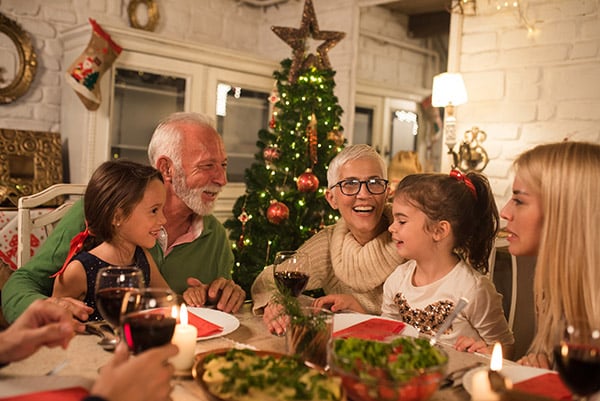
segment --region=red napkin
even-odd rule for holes
[[[559,400],[572,400],[572,394],[563,383],[558,374],[554,373],[547,373],[514,384],[513,388],[520,391]]]
[[[193,326],[197,328],[198,332],[197,337],[198,338],[206,337],[212,335],[217,334],[223,331],[223,327],[219,326],[208,321],[190,312],[188,315],[188,323]]]
[[[89,391],[82,387],[71,387],[73,388],[68,388],[23,394],[4,398],[0,398],[3,401],[80,401],[85,397],[89,395]]]
[[[405,326],[403,322],[377,318],[372,318],[333,333],[333,337],[347,338],[350,337],[372,340],[383,340],[389,336],[401,333]]]

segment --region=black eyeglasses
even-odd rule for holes
[[[388,180],[383,179],[379,178],[375,178],[362,181],[355,179],[351,179],[343,180],[337,183],[330,187],[331,190],[338,185],[343,195],[351,196],[355,195],[359,193],[361,189],[363,184],[365,184],[370,194],[377,195],[382,194],[387,190]]]

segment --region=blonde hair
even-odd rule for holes
[[[534,293],[537,316],[537,330],[529,352],[544,353],[552,360],[552,349],[560,340],[566,322],[583,319],[591,326],[600,328],[600,179],[600,145],[580,142],[562,142],[538,146],[522,154],[514,163],[517,173],[541,201],[543,217],[543,225],[537,259],[534,283]]]

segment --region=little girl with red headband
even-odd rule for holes
[[[441,336],[441,341],[453,344],[460,338],[474,338],[489,344],[500,342],[507,357],[511,354],[514,343],[514,336],[509,328],[503,311],[502,298],[490,280],[484,275],[488,269],[488,260],[498,230],[499,216],[488,181],[482,174],[471,172],[466,175],[454,169],[450,174],[430,173],[408,175],[398,184],[394,196],[392,211],[394,220],[388,229],[396,246],[398,254],[407,261],[393,271],[383,285],[382,314],[414,326],[423,334],[435,335],[446,319],[453,311],[461,298],[465,298],[468,302],[451,325]],[[337,309],[348,309],[364,313],[361,306],[349,295],[334,294],[323,297],[320,302],[327,302],[335,305]],[[486,352],[488,348],[479,348],[479,352]]]
[[[95,310],[89,317],[90,321],[103,319],[95,307],[95,283],[98,270],[109,265],[120,266],[137,266],[143,273],[145,286],[162,287],[169,287],[159,271],[148,250],[154,246],[162,231],[162,225],[166,223],[163,208],[166,198],[166,192],[160,172],[150,166],[120,159],[105,162],[99,166],[90,179],[84,195],[84,208],[86,223],[86,230],[73,238],[68,256],[61,270],[54,275],[53,297],[70,297],[81,300]]]
[[[499,215],[488,180],[480,173],[472,172],[465,174],[454,169],[450,174],[416,174],[405,177],[397,187],[393,203],[393,223],[388,227],[399,254],[408,260],[390,275],[384,284],[382,313],[417,327],[422,333],[435,335],[447,316],[452,313],[460,298],[466,298],[469,302],[446,331],[442,334],[441,341],[454,344],[461,335],[478,339],[488,344],[500,342],[506,355],[511,353],[514,343],[514,337],[508,326],[503,310],[501,296],[487,277],[489,255],[493,247],[499,224]]]

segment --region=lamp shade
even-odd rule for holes
[[[465,85],[461,73],[441,73],[443,74],[436,75],[433,80],[432,97],[432,105],[435,107],[445,107],[449,105],[454,105],[454,106],[466,103],[467,99],[467,95]]]

